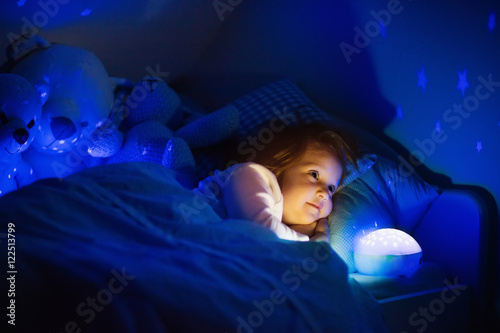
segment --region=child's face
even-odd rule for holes
[[[342,165],[337,155],[330,149],[316,147],[308,149],[302,159],[285,172],[281,184],[281,189],[283,197],[283,223],[288,224],[309,224],[321,218],[326,218],[333,208],[332,196],[339,183],[342,173]]]

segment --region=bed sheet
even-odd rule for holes
[[[44,179],[0,198],[0,213],[2,242],[5,246],[8,231],[15,236],[15,261],[5,290],[14,287],[14,312],[16,329],[28,332],[385,332],[379,306],[355,281],[349,280],[346,265],[326,243],[284,241],[279,239],[271,232],[249,221],[222,219],[208,206],[203,205],[192,192],[179,185],[172,171],[157,164],[140,162],[98,166],[84,170],[64,179]]]

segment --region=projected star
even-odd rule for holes
[[[402,105],[398,105],[397,109],[396,110],[397,114],[397,118],[402,119],[403,119],[403,112],[401,106]]]
[[[469,85],[466,77],[467,75],[467,71],[466,69],[461,73],[459,70],[458,73],[459,81],[457,86],[457,90],[461,90],[462,91],[462,95],[464,96],[464,92],[467,87],[469,87]]]
[[[476,149],[478,152],[479,154],[480,152],[483,148],[482,147],[482,141],[477,141],[476,148]]]
[[[21,0],[17,1],[18,8],[19,7],[20,7],[24,5],[25,4],[25,0]]]
[[[435,131],[438,133],[440,133],[442,128],[441,127],[440,120],[438,120],[435,124]]]
[[[489,16],[488,23],[488,28],[491,34],[496,24],[496,17],[495,13],[491,12]]]
[[[418,76],[418,86],[421,86],[425,93],[426,87],[427,79],[425,75],[424,68],[423,64],[419,72],[417,72]]]
[[[83,17],[84,16],[88,16],[91,12],[92,10],[87,8],[88,9],[84,9],[86,10],[82,11],[80,15]]]
[[[386,38],[386,26],[380,22],[377,23],[379,23],[380,33],[382,36],[382,37]]]

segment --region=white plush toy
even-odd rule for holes
[[[63,152],[67,152],[75,147],[80,138],[89,136],[92,131],[97,127],[100,121],[108,116],[114,100],[114,85],[100,60],[91,52],[82,48],[59,44],[51,44],[46,42],[40,47],[17,61],[10,72],[25,78],[35,86],[44,85],[49,87],[48,95],[42,110],[41,129],[37,134],[33,143],[34,147],[44,152],[57,154]]]
[[[82,48],[59,44],[52,44],[36,34],[28,38],[21,38],[7,48],[7,55],[11,64],[10,73],[21,76],[43,92],[43,106],[31,147],[22,156],[31,164],[39,178],[56,177],[63,177],[94,164],[98,161],[91,157],[83,146],[90,135],[110,113],[114,98],[115,81],[109,76],[100,60],[91,52]]]
[[[107,122],[93,132],[92,137],[92,143],[89,148],[89,153],[94,157],[108,158],[106,163],[117,163],[131,161],[144,161],[158,163],[177,171],[179,181],[186,187],[193,187],[195,182],[195,162],[190,148],[204,147],[216,144],[227,139],[236,132],[239,124],[238,113],[236,109],[223,109],[197,118],[178,129],[172,128],[174,121],[178,123],[179,114],[183,112],[183,105],[178,95],[162,79],[153,77],[146,77],[135,85],[129,94],[123,92],[118,94],[113,111]]]
[[[30,183],[36,179],[35,175],[32,168],[22,157],[22,153],[30,146],[33,141],[39,125],[42,111],[42,100],[38,91],[32,84],[22,77],[14,74],[0,74],[0,196]]]
[[[131,161],[148,161],[162,164],[177,171],[178,179],[187,187],[195,186],[195,163],[190,148],[206,147],[224,141],[236,132],[239,122],[237,109],[225,109],[203,116],[189,117],[179,96],[162,80],[156,77],[146,77],[135,85],[131,81],[111,78],[100,61],[93,53],[81,48],[58,44],[52,44],[37,35],[27,38],[21,38],[8,47],[9,71],[25,79],[31,86],[31,93],[38,90],[38,112],[34,121],[26,118],[26,126],[31,128],[26,143],[20,129],[16,134],[23,149],[14,148],[19,156],[1,158],[3,174],[6,179],[4,192],[9,191],[20,185],[21,173],[28,167],[19,154],[31,165],[37,178],[64,177],[88,167],[106,163],[115,163]],[[14,116],[5,114],[7,119],[0,119],[13,125],[9,118]],[[125,81],[130,83],[122,86],[122,91],[116,88]],[[8,89],[3,87],[6,97],[10,93]],[[16,146],[16,139],[8,144]]]

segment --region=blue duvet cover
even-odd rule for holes
[[[98,166],[80,172],[64,179],[44,179],[0,198],[0,233],[6,284],[1,293],[9,297],[2,305],[4,323],[14,331],[28,332],[377,332],[385,330],[379,309],[373,299],[348,277],[346,266],[326,243],[285,241],[279,239],[271,232],[249,221],[239,220],[223,220],[189,190],[178,184],[174,172],[159,165],[140,162]]]

